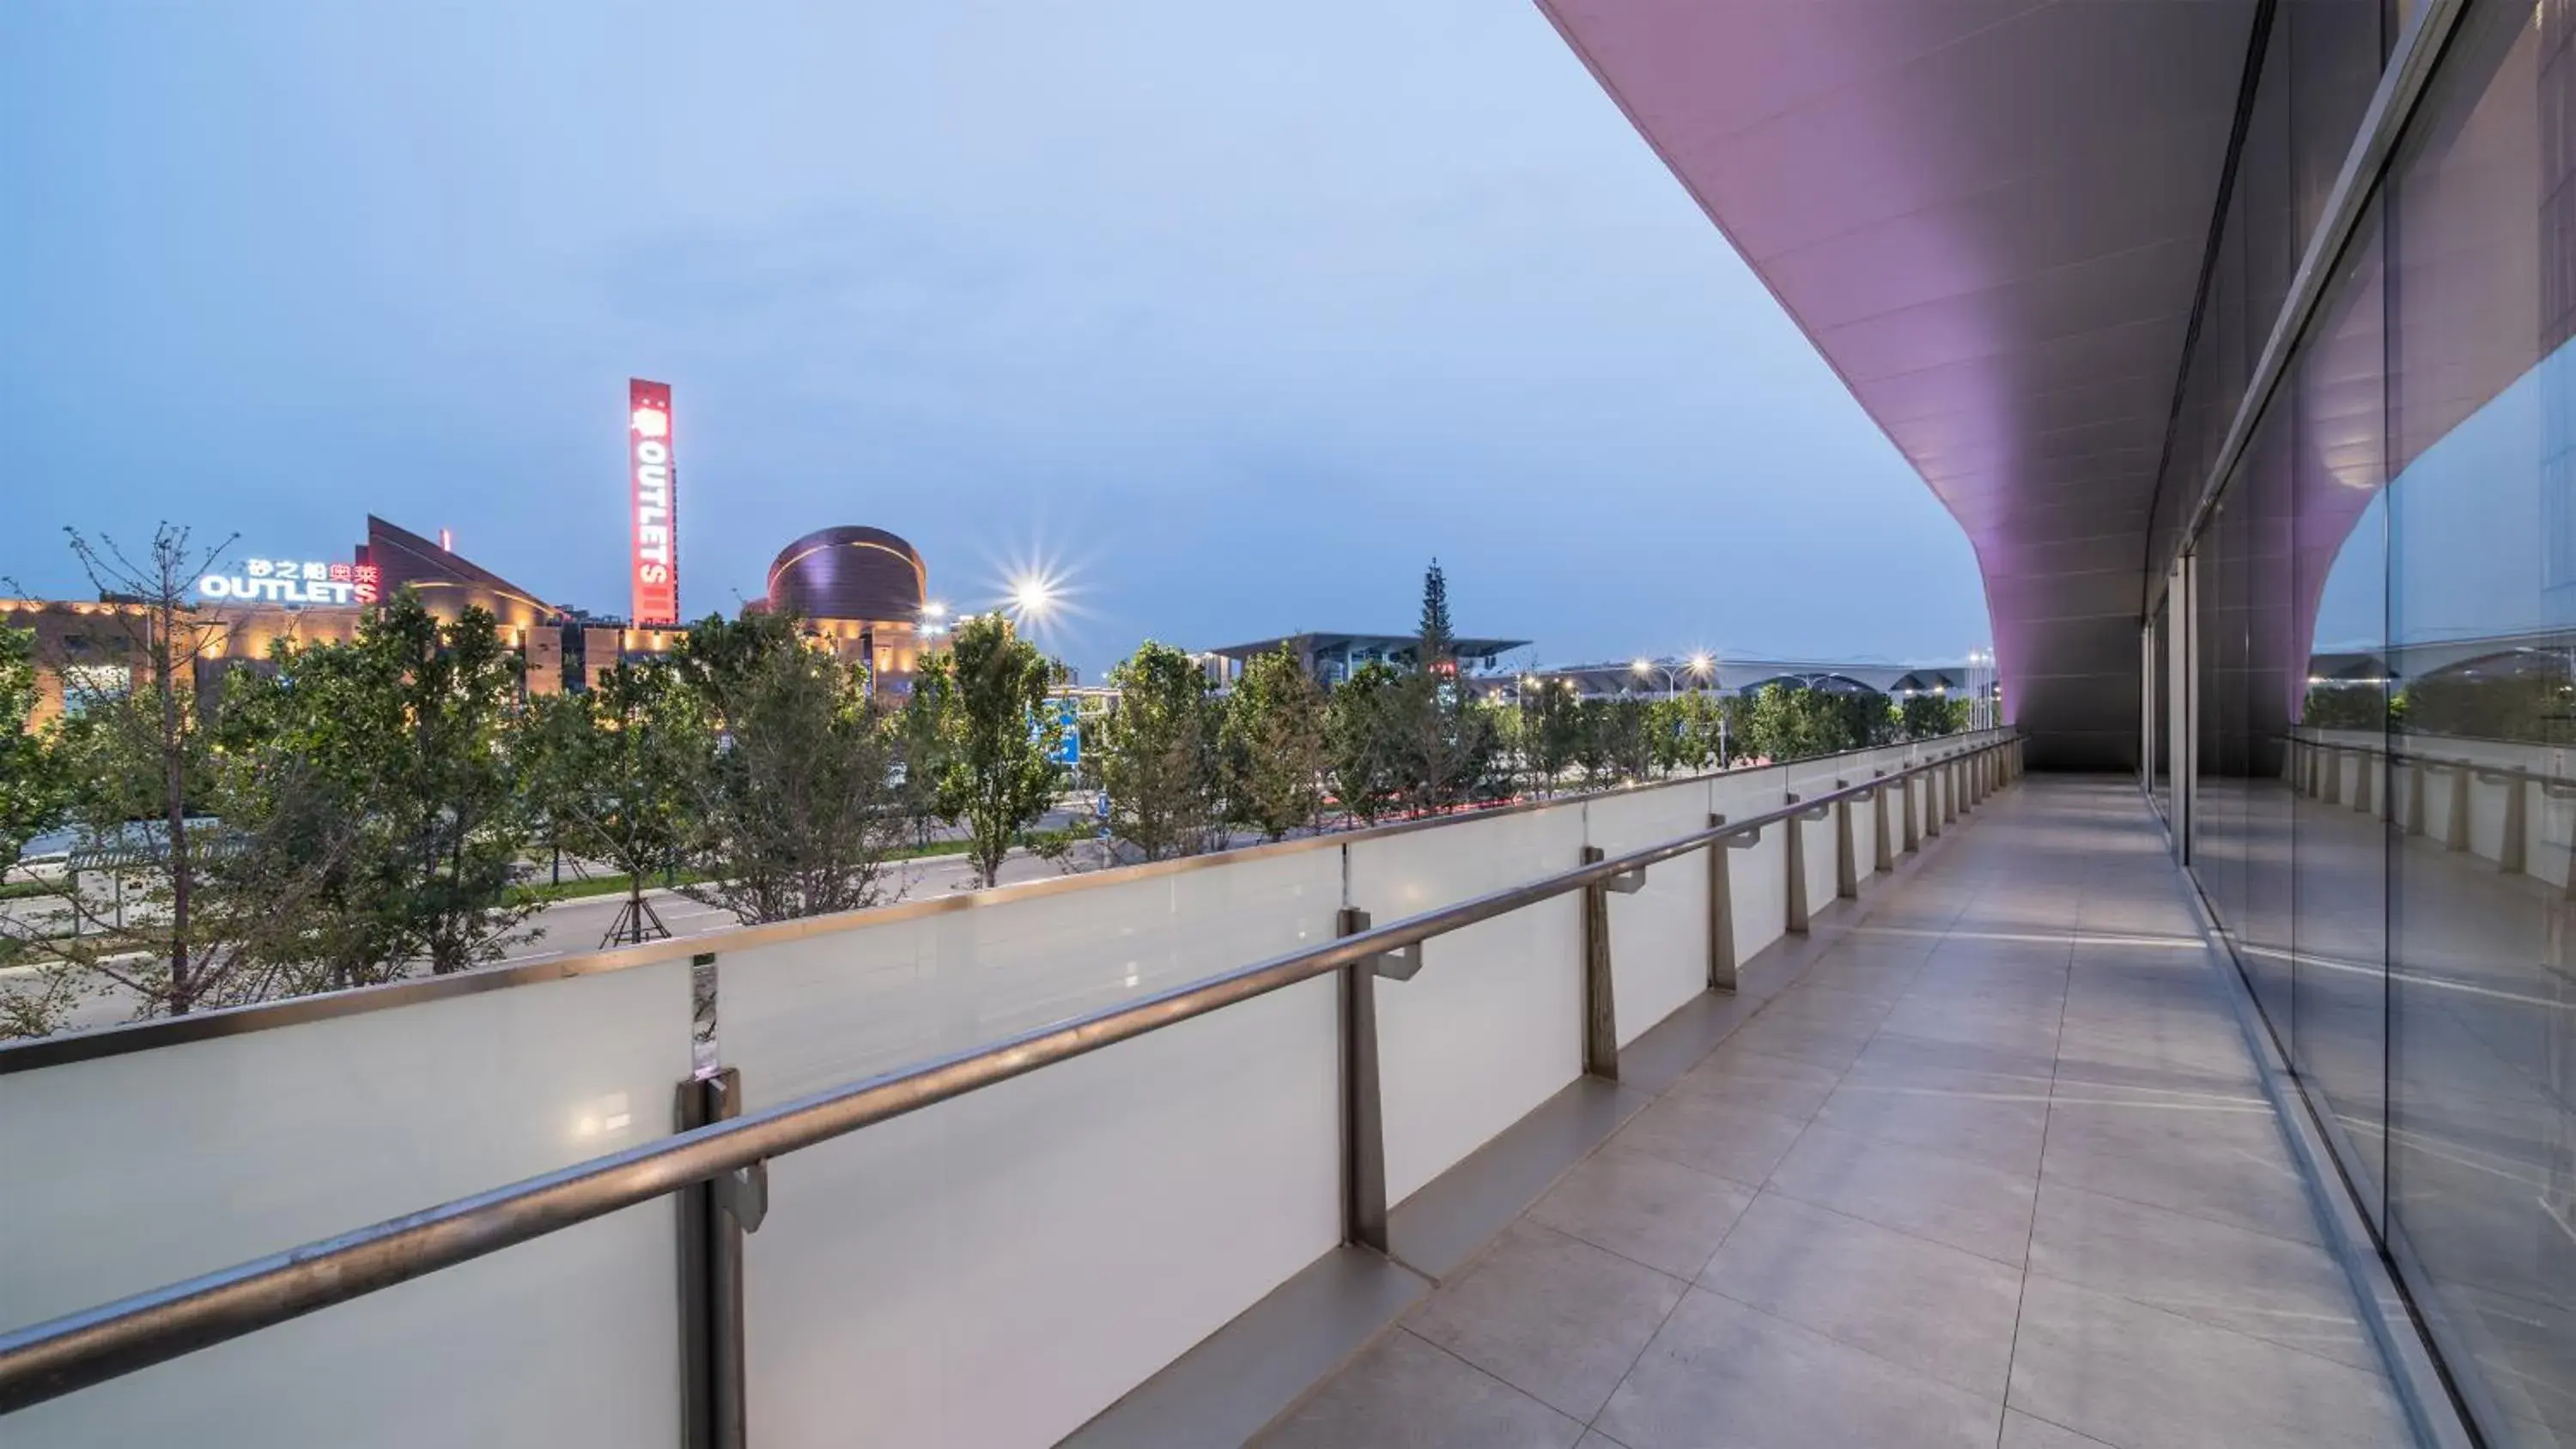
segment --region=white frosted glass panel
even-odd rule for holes
[[[1327,976],[1166,1029],[774,1161],[769,1219],[745,1244],[751,1433],[764,1446],[1037,1446],[1056,1442],[1339,1241],[1338,981]],[[747,1081],[766,1070],[756,1057],[742,1062]]]
[[[668,1133],[675,1085],[691,1071],[689,965],[674,960],[618,972],[515,987],[0,1076],[0,1304],[0,1325],[20,1326],[485,1190]],[[673,1443],[678,1430],[675,1228],[671,1204],[653,1203],[98,1387],[7,1420],[10,1448],[133,1443],[260,1446]]]
[[[760,1106],[979,1045],[1332,938],[1342,892],[1340,849],[1328,845],[1247,859],[1214,858],[1193,868],[1100,878],[1073,890],[984,896],[971,905],[908,916],[850,917],[843,928],[719,955],[719,1038],[725,1063],[742,1068],[745,1101]]]
[[[2471,806],[2469,840],[2471,852],[2484,860],[2497,861],[2502,859],[2507,786],[2501,782],[2473,777],[2468,796]]]
[[[1396,1203],[1527,1113],[1581,1073],[1582,970],[1579,891],[1427,942],[1422,971],[1408,982],[1381,981],[1376,991],[1389,1200]],[[1351,899],[1381,923],[1578,866],[1583,842],[1582,806],[1572,804],[1350,843]]]
[[[1758,841],[1751,847],[1733,850],[1729,863],[1732,916],[1739,967],[1785,934],[1786,884],[1786,825],[1776,823],[1764,828]],[[1743,821],[1782,807],[1781,771],[1777,767],[1728,775],[1716,783],[1713,808],[1733,821]]]
[[[1707,988],[1709,902],[1706,854],[1694,853],[1652,867],[1639,893],[1609,896],[1615,1009],[1620,1043],[1631,1041]],[[1707,782],[1692,782],[1594,800],[1586,807],[1589,841],[1612,857],[1706,829],[1710,808]]]

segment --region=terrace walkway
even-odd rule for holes
[[[2152,818],[2129,782],[2032,776],[1992,800],[1916,868],[1877,885],[1753,1015],[1404,1317],[1269,1428],[1265,1446],[1658,1449],[1704,1446],[1969,1446],[2031,1449],[2407,1445],[2406,1420],[2281,1134]]]

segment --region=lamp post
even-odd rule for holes
[[[1632,662],[1631,671],[1641,680],[1660,678],[1663,683],[1662,699],[1670,700],[1680,692],[1680,680],[1686,676],[1696,681],[1697,687],[1705,688],[1715,683],[1715,659],[1707,651],[1701,651],[1682,661],[1668,663],[1641,657]],[[1720,742],[1720,768],[1726,765],[1728,744],[1725,718],[1722,707],[1719,716]]]

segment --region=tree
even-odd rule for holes
[[[1651,768],[1653,754],[1647,728],[1648,708],[1645,700],[1623,699],[1585,699],[1576,708],[1578,722],[1574,760],[1583,770],[1585,787],[1597,789],[1621,779],[1641,777]]]
[[[1424,672],[1432,672],[1442,665],[1452,662],[1455,637],[1450,618],[1444,574],[1435,557],[1424,575],[1420,624],[1420,655],[1417,666]]]
[[[256,771],[222,757],[200,680],[222,666],[226,627],[191,607],[194,581],[218,564],[223,546],[199,551],[185,529],[163,523],[140,553],[71,533],[71,547],[103,599],[118,605],[103,616],[109,636],[90,645],[111,670],[72,682],[53,742],[73,842],[59,885],[32,913],[45,939],[32,945],[45,985],[34,996],[59,999],[113,990],[130,1000],[137,1017],[183,1014],[315,989],[296,936],[350,848],[346,832],[315,842],[310,823],[328,808],[313,765],[287,755],[263,760]]]
[[[1926,691],[1905,698],[1898,712],[1897,726],[1907,739],[1921,740],[1953,734],[1964,728],[1968,710],[1968,701]]]
[[[498,959],[536,934],[519,929],[540,905],[511,893],[511,872],[533,835],[512,743],[520,692],[520,665],[489,612],[472,608],[443,625],[407,590],[363,617],[351,642],[273,649],[269,671],[235,674],[222,713],[223,770],[235,793],[264,819],[282,808],[304,811],[280,839],[315,859],[333,852],[334,868],[305,924],[337,986],[399,977],[415,960],[444,975]],[[300,779],[302,788],[280,797],[266,783]],[[301,764],[300,771],[268,758],[278,754]]]
[[[1383,723],[1392,729],[1391,754],[1399,797],[1407,808],[1416,812],[1442,810],[1496,793],[1495,770],[1497,736],[1487,716],[1468,707],[1453,677],[1443,672],[1400,676],[1388,696]]]
[[[5,880],[18,864],[24,845],[56,823],[65,804],[56,760],[48,746],[47,736],[30,727],[38,693],[33,658],[34,635],[31,631],[0,628],[0,880]]]
[[[0,629],[0,883],[11,879],[28,842],[57,824],[66,803],[57,759],[48,733],[30,727],[37,698],[32,631]],[[0,1038],[42,1034],[53,1029],[74,1002],[73,980],[66,972],[39,969],[0,989]],[[0,905],[0,966],[15,965],[58,912],[38,903],[24,920],[7,905]]]
[[[894,758],[893,726],[872,703],[863,673],[827,651],[808,647],[788,617],[756,614],[731,622],[712,616],[692,627],[673,652],[673,665],[716,734],[704,767],[690,773],[698,829],[687,843],[699,882],[682,886],[683,892],[751,924],[865,908],[882,898],[885,859],[907,830],[896,784],[889,778]]]
[[[1315,826],[1325,797],[1322,782],[1330,762],[1325,695],[1284,644],[1279,650],[1249,660],[1226,705],[1222,729],[1226,805],[1230,818],[1276,841],[1293,830]]]
[[[1832,736],[1828,752],[1871,748],[1893,741],[1899,721],[1893,702],[1877,690],[1861,689],[1845,692],[1819,691],[1832,713],[1828,723]]]
[[[521,690],[520,663],[489,612],[472,607],[442,626],[408,590],[364,618],[353,646],[374,708],[386,727],[372,739],[379,787],[367,804],[388,847],[399,959],[424,959],[434,974],[448,974],[499,959],[535,934],[518,930],[539,903],[512,897],[510,871],[533,837],[510,741]]]
[[[1181,650],[1149,640],[1110,673],[1119,697],[1102,728],[1098,765],[1100,783],[1109,803],[1109,835],[1151,861],[1204,852],[1219,840],[1221,809],[1218,737],[1221,720],[1208,693],[1205,673]]]
[[[1705,770],[1718,759],[1721,747],[1722,702],[1706,692],[1693,691],[1658,701],[1650,708],[1650,733],[1655,766],[1661,772]]]
[[[1524,711],[1530,718],[1525,734],[1529,748],[1528,765],[1533,776],[1533,788],[1553,793],[1563,772],[1575,764],[1583,748],[1584,720],[1580,702],[1571,688],[1558,681],[1542,681],[1535,694],[1524,702]]]
[[[628,898],[601,944],[635,943],[669,934],[643,895],[650,873],[670,867],[695,836],[697,810],[706,793],[702,778],[714,755],[714,734],[697,697],[667,660],[622,660],[601,673],[594,687],[584,693],[546,696],[533,701],[528,744],[532,792],[564,827],[566,842],[576,853],[608,863],[628,878]]]
[[[889,768],[896,783],[896,805],[917,848],[926,848],[941,817],[940,784],[947,758],[943,716],[944,691],[924,686],[918,677],[894,721],[894,759]]]
[[[1064,769],[1049,757],[1061,734],[1061,722],[1045,706],[1054,671],[1033,645],[1018,637],[1008,618],[993,613],[960,622],[948,651],[924,657],[914,687],[938,721],[942,756],[938,776],[938,812],[966,829],[969,856],[980,888],[992,886],[1011,847],[1049,809]]]
[[[1406,784],[1405,763],[1401,749],[1401,689],[1404,677],[1382,662],[1372,661],[1355,671],[1331,691],[1326,710],[1328,754],[1334,790],[1345,812],[1371,824],[1391,809]]]

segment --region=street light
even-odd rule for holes
[[[1664,695],[1668,698],[1679,692],[1679,682],[1685,673],[1703,685],[1713,683],[1715,660],[1707,652],[1699,652],[1677,665],[1641,658],[1632,661],[1631,670],[1641,681],[1660,677],[1664,685]]]
[[[1031,618],[1043,618],[1053,609],[1057,598],[1052,581],[1040,575],[1027,575],[1012,585],[1011,596],[1013,605],[1020,615]]]

